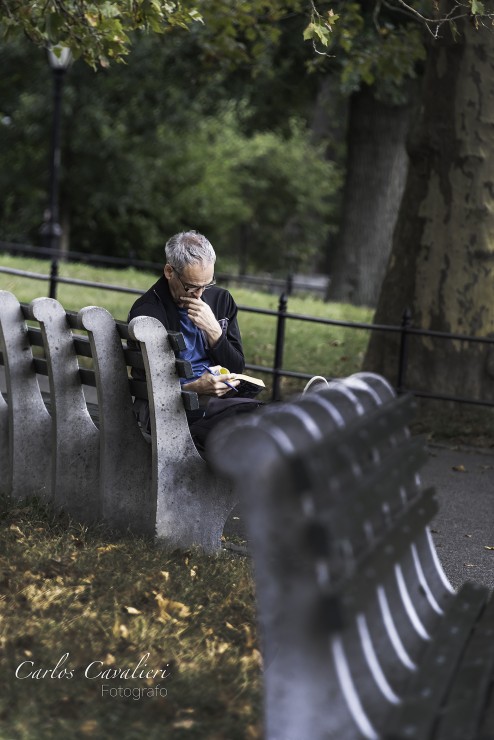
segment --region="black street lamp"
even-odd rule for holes
[[[63,47],[58,47],[56,51],[48,48],[48,57],[53,76],[53,116],[50,161],[49,202],[44,214],[44,220],[40,230],[42,246],[52,250],[52,256],[50,280],[50,297],[55,299],[58,270],[58,262],[62,229],[59,222],[59,186],[61,157],[60,134],[62,92],[64,77],[72,58],[70,49]]]

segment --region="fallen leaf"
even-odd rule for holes
[[[465,534],[464,536],[468,538],[472,538],[472,534]]]
[[[127,614],[132,615],[138,615],[142,613],[141,611],[131,606],[124,606],[123,608],[126,612]]]
[[[174,601],[163,596],[159,592],[154,596],[160,612],[160,616],[166,616],[180,618],[186,618],[190,616],[191,612],[190,608],[183,603]]]
[[[221,655],[227,651],[230,647],[230,644],[226,642],[213,639],[208,645],[208,650],[211,656],[217,655]]]
[[[484,546],[484,549],[489,550],[490,550],[494,551],[494,546]]]
[[[81,733],[85,736],[93,736],[100,728],[98,722],[94,720],[87,720],[81,725],[79,729]]]
[[[467,472],[465,466],[463,465],[456,465],[458,466],[453,466],[452,469],[456,472],[463,472],[461,473]]]
[[[476,565],[471,563],[464,563],[464,566],[467,567],[471,568],[476,567]]]
[[[129,633],[127,627],[123,624],[117,619],[114,624],[113,627],[113,633],[115,637],[120,637],[124,639],[127,639]]]
[[[189,719],[182,719],[184,720],[179,720],[174,722],[172,726],[175,729],[183,729],[187,730],[192,729],[195,725],[196,724],[195,720]]]
[[[247,624],[243,624],[242,627],[245,633],[245,645],[247,649],[251,649],[254,645],[255,643],[250,626]]]
[[[102,553],[104,553],[116,550],[121,549],[121,546],[116,544],[110,544],[96,548],[97,552]]]

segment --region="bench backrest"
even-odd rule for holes
[[[211,551],[220,548],[222,522],[233,506],[230,488],[213,476],[196,450],[189,432],[184,406],[197,407],[197,394],[183,393],[176,375],[191,377],[190,365],[176,359],[173,349],[180,348],[181,335],[169,335],[160,322],[150,317],[138,317],[128,325],[116,321],[103,307],[87,307],[76,313],[67,313],[57,301],[45,297],[23,307],[12,294],[0,290],[0,349],[6,377],[6,396],[0,395],[0,463],[2,492],[20,499],[35,495],[66,510],[76,518],[85,521],[104,520],[114,527],[157,536],[169,548],[197,545]],[[148,398],[151,411],[151,439],[147,441],[139,429],[133,410],[133,397]],[[197,503],[212,491],[209,507],[217,503],[216,513],[212,516]],[[129,379],[129,368],[145,369],[146,382]],[[84,391],[90,385],[96,389],[95,403],[88,405]],[[141,352],[126,348],[129,336],[141,348]],[[39,379],[47,375],[48,387],[43,394]]]
[[[387,381],[373,374],[364,373],[330,384],[329,388],[268,409],[227,429],[219,429],[210,439],[208,454],[217,470],[232,478],[244,507],[255,568],[260,626],[264,648],[267,740],[378,737],[390,707],[399,702],[399,696],[454,592],[440,566],[427,526],[437,507],[433,491],[420,488],[419,469],[424,457],[421,442],[410,437],[411,398],[396,399]]]

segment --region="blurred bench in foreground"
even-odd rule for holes
[[[270,407],[211,436],[207,452],[217,470],[231,478],[241,499],[255,568],[259,622],[264,655],[266,740],[337,740],[372,739],[461,740],[494,738],[493,668],[494,664],[494,601],[485,588],[468,582],[456,594],[442,571],[428,526],[437,509],[434,490],[422,490],[418,473],[425,455],[421,441],[407,432],[413,405],[411,397],[396,398],[384,378],[362,372],[286,404]]]

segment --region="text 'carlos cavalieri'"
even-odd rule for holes
[[[146,652],[134,666],[122,668],[112,667],[107,667],[104,662],[99,660],[91,661],[84,669],[84,677],[89,680],[140,679],[166,679],[171,675],[168,670],[169,664],[167,663],[164,668],[148,668],[147,662],[151,654]],[[29,679],[74,679],[77,669],[69,667],[70,653],[67,652],[60,657],[56,665],[52,668],[36,667],[35,662],[31,660],[22,661],[17,667],[15,673],[16,678],[20,680]]]

